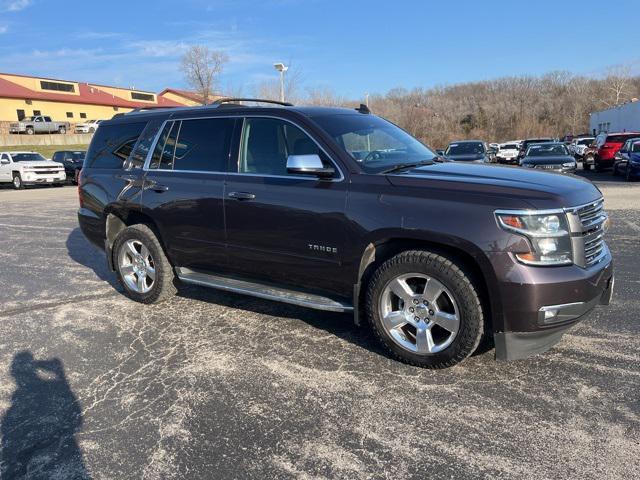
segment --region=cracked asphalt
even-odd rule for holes
[[[351,479],[452,478],[602,479],[640,478],[640,259],[640,187],[606,179],[600,183],[613,224],[607,238],[616,262],[616,290],[612,306],[599,309],[572,330],[550,352],[512,363],[495,363],[492,350],[474,356],[459,366],[443,371],[420,370],[388,359],[365,332],[353,325],[348,315],[324,313],[195,287],[182,287],[178,296],[161,306],[144,306],[125,299],[101,252],[90,246],[77,228],[75,187],[0,192],[0,478],[94,479],[329,478]]]

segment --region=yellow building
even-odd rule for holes
[[[71,123],[78,123],[91,119],[110,119],[115,113],[128,112],[135,108],[189,106],[198,103],[194,100],[187,97],[195,95],[181,90],[166,89],[160,94],[139,90],[39,77],[0,73],[0,122],[13,122],[26,116],[39,115],[46,115],[57,121],[67,121]]]

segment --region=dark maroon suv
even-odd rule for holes
[[[474,352],[483,338],[494,340],[498,359],[516,359],[549,349],[567,329],[597,305],[609,303],[613,285],[612,259],[604,239],[607,220],[600,191],[587,180],[550,173],[483,164],[444,162],[422,143],[391,123],[371,114],[367,109],[296,107],[286,104],[256,107],[225,99],[211,106],[128,113],[102,123],[90,146],[80,180],[79,222],[86,237],[105,250],[108,264],[115,271],[128,296],[142,303],[162,302],[174,294],[179,281],[327,311],[350,312],[357,324],[367,325],[391,356],[420,367],[441,368],[456,364]]]

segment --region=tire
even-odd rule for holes
[[[416,250],[403,252],[386,261],[374,272],[367,288],[365,308],[369,324],[377,340],[391,356],[402,362],[423,368],[438,369],[450,367],[470,356],[477,348],[483,336],[485,323],[483,310],[478,291],[462,266],[450,259],[430,251]],[[404,301],[392,291],[398,280],[403,280],[413,295],[424,288],[424,292]],[[457,317],[457,327],[444,329],[434,320],[443,314]],[[429,288],[421,286],[419,282],[425,279],[419,277],[426,277],[426,284],[435,280],[433,291],[442,288],[442,293],[435,297],[429,294]],[[418,344],[418,334],[422,330],[421,338],[429,338],[431,342],[422,341],[422,349]],[[390,321],[384,322],[383,317],[392,319],[393,328],[389,328]],[[413,290],[410,282],[417,282]]]
[[[60,128],[59,126],[58,133],[61,134],[66,134],[66,128],[62,126]]]
[[[625,173],[625,179],[628,183],[629,182],[633,181],[633,178],[631,176],[631,170],[629,164],[627,164],[627,167]]]
[[[20,173],[14,173],[13,176],[12,185],[13,183],[13,188],[17,190],[25,188],[24,187],[24,185],[22,181]]]
[[[174,284],[175,278],[173,269],[165,254],[163,249],[154,232],[147,225],[140,224],[126,227],[115,239],[112,252],[114,264],[118,278],[129,298],[138,302],[146,304],[160,303],[172,297],[177,291]],[[139,255],[136,263],[131,246],[135,248]],[[138,273],[141,266],[145,266],[143,274]],[[151,270],[155,272],[155,276],[150,275]],[[140,282],[141,276],[146,278]],[[137,270],[134,272],[134,263]]]
[[[27,127],[25,131],[27,135],[34,135],[35,132],[34,131],[33,127]]]
[[[71,181],[73,185],[78,185],[79,181],[79,177],[80,171],[79,169],[76,169],[74,175],[73,179]]]

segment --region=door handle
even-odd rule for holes
[[[251,193],[245,192],[229,192],[228,197],[239,200],[251,200],[255,199],[255,195]]]
[[[158,184],[154,184],[149,188],[152,190],[159,193],[165,192],[169,190],[169,187],[165,185]]]

